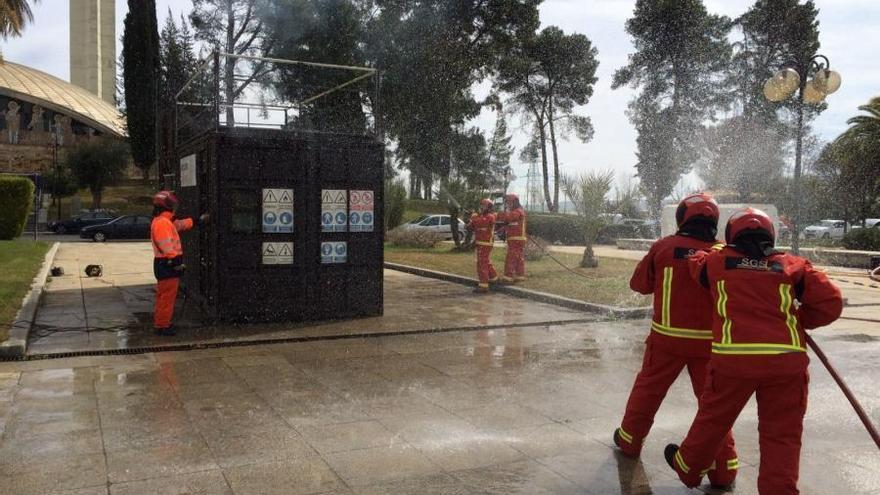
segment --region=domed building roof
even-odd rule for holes
[[[28,102],[69,116],[101,132],[120,137],[125,135],[125,121],[116,108],[86,90],[41,71],[8,61],[0,61],[0,95]]]

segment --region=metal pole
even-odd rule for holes
[[[800,218],[800,185],[802,153],[804,100],[804,94],[807,78],[807,71],[803,71],[797,98],[797,118],[796,141],[796,150],[794,174],[792,188],[793,211],[792,220],[792,254],[799,255],[799,237],[798,226]]]
[[[216,131],[219,127],[220,107],[220,65],[219,67],[220,59],[219,52],[215,51],[213,55],[214,67],[213,66],[214,88],[214,125]]]

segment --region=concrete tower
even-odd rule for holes
[[[105,101],[115,106],[116,78],[116,63],[115,0],[70,0],[70,73],[71,83],[92,92]]]

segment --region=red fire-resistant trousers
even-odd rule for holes
[[[755,393],[757,402],[760,455],[758,490],[761,495],[790,495],[800,493],[797,488],[803,419],[806,411],[809,379],[806,371],[802,374],[765,378],[744,378],[728,376],[713,371],[710,366],[706,386],[700,401],[698,413],[674,461],[676,471],[683,482],[690,487],[700,483],[701,472],[709,467],[720,443],[751,396]]]
[[[525,262],[524,253],[525,241],[521,240],[507,240],[507,251],[505,261],[505,276],[512,278],[520,278],[525,276]]]
[[[494,282],[499,278],[495,268],[491,262],[491,254],[493,247],[477,245],[476,247],[477,257],[477,271],[480,284],[481,287],[487,287],[489,282]]]
[[[695,396],[699,399],[704,392],[704,384],[707,372],[708,358],[692,358],[677,356],[655,345],[649,337],[642,368],[637,376],[631,392],[621,426],[621,449],[630,456],[638,456],[653,423],[655,415],[660,407],[668,390],[686,366]],[[730,429],[731,424],[718,439],[715,452],[711,452],[709,464],[715,461],[715,467],[707,473],[712,484],[729,485],[735,480],[738,467],[738,462],[733,439]]]
[[[154,314],[154,327],[158,329],[163,329],[171,326],[173,317],[175,303],[179,286],[180,278],[174,277],[157,281]]]

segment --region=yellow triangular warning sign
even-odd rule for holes
[[[265,189],[266,192],[263,199],[264,202],[268,202],[273,203],[278,201],[274,193],[274,189]]]
[[[338,192],[337,190],[337,195],[335,201],[337,203],[344,204],[346,201],[345,195],[345,191],[343,190],[339,190]]]
[[[279,252],[279,256],[291,256],[292,254],[291,248],[290,248],[289,244],[282,244]]]
[[[292,195],[290,191],[288,190],[282,190],[281,196],[280,198],[280,202],[285,203],[292,203]]]
[[[323,194],[322,195],[322,202],[325,203],[330,203],[333,201],[331,195],[330,190],[324,190]]]
[[[263,253],[264,256],[268,255],[271,256],[277,255],[273,244],[269,243],[268,242],[265,246]]]

